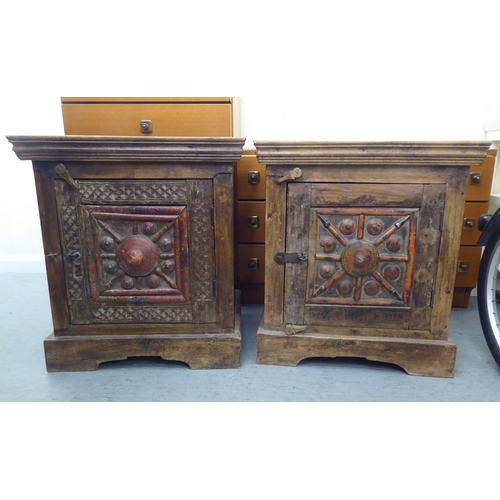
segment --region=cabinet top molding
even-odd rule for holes
[[[449,165],[456,166],[470,166],[482,164],[492,143],[485,141],[432,142],[295,142],[255,141],[256,153],[259,162],[268,165],[289,165],[293,164],[308,165],[400,165],[443,166]]]
[[[150,137],[146,138],[130,137],[80,136],[7,136],[7,140],[13,145],[13,150],[21,160],[50,161],[60,161],[64,160],[85,161],[103,160],[110,161],[132,161],[151,162],[162,161],[190,163],[207,162],[217,162],[232,163],[240,160],[245,142],[245,138],[199,138],[177,137]]]

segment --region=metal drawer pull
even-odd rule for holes
[[[459,273],[467,273],[470,269],[470,262],[466,261],[460,261],[458,262],[457,271]]]
[[[147,134],[151,134],[153,131],[153,125],[152,121],[148,120],[141,120],[140,125],[140,129],[142,133]]]
[[[292,180],[296,180],[302,176],[302,172],[300,168],[295,168],[289,173],[277,181],[278,185],[286,181]]]
[[[252,185],[258,185],[260,182],[260,172],[256,171],[249,171],[248,174],[248,183]]]
[[[258,270],[259,268],[259,259],[257,258],[250,258],[252,259],[248,259],[247,264],[248,269],[252,271]]]
[[[482,175],[484,175],[480,172],[471,172],[469,179],[469,183],[472,185],[476,185],[481,184],[482,180]]]
[[[463,230],[474,230],[476,226],[476,219],[474,218],[464,218],[463,226]]]
[[[257,216],[249,216],[247,219],[247,224],[248,228],[252,229],[256,229],[259,228],[260,224],[259,217]]]

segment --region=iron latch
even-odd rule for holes
[[[275,255],[274,259],[277,264],[283,265],[289,263],[296,263],[303,262],[309,260],[305,254],[296,252],[292,253],[286,253],[280,252]]]

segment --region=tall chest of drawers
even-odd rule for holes
[[[350,356],[392,363],[402,366],[409,374],[448,377],[453,375],[457,345],[447,336],[463,218],[467,179],[471,165],[482,164],[490,144],[485,142],[439,143],[304,143],[256,142],[257,157],[267,168],[266,195],[266,275],[263,319],[257,334],[258,363],[294,366],[304,358]]]
[[[489,212],[489,204],[497,150],[489,149],[483,164],[471,166],[467,183],[466,194],[466,201],[461,236],[461,243],[457,268],[453,300],[453,307],[467,308],[471,293],[477,284],[482,248],[476,246],[481,234],[478,227],[479,216]]]
[[[184,361],[192,368],[237,368],[240,363],[241,339],[238,308],[234,293],[233,258],[233,167],[241,157],[244,139],[230,138],[157,138],[66,136],[62,137],[8,137],[19,159],[33,161],[42,230],[54,330],[44,343],[48,371],[74,371],[95,370],[101,362],[140,356],[159,356],[168,360]]]

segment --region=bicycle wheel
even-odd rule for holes
[[[481,324],[485,338],[492,355],[500,368],[500,232],[498,232],[491,237],[486,246],[481,260],[478,278],[478,307]]]

